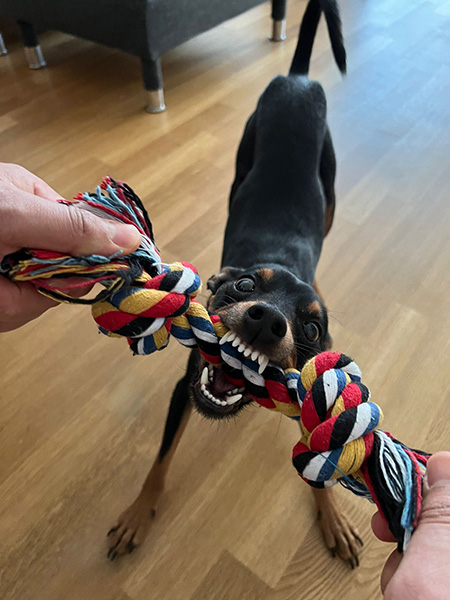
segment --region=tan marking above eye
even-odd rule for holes
[[[260,269],[258,272],[258,274],[262,279],[266,281],[270,281],[273,276],[273,270],[268,268],[263,268],[265,269]]]
[[[309,304],[307,308],[308,312],[315,316],[321,316],[322,312],[320,305],[318,301],[314,301],[310,304]]]

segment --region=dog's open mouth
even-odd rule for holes
[[[217,368],[203,361],[199,379],[193,386],[193,395],[196,406],[201,413],[210,418],[218,419],[236,414],[251,400],[243,387],[238,387],[231,381],[227,377],[221,368]],[[269,361],[267,357],[244,342],[234,332],[229,332],[221,339],[220,344],[230,341],[243,357],[259,362],[259,373],[263,372]]]
[[[203,398],[216,406],[224,408],[232,407],[241,402],[245,391],[244,388],[239,388],[229,381],[221,369],[213,367],[211,364],[203,367],[202,373],[200,379],[195,385]]]

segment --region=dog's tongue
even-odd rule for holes
[[[214,390],[217,394],[225,394],[232,390],[236,387],[232,382],[228,380],[224,373],[221,369],[216,369],[215,367],[214,372],[214,378],[213,382]]]

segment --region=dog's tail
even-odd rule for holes
[[[310,0],[305,11],[303,19],[301,24],[298,43],[289,72],[290,75],[307,75],[308,73],[312,49],[320,18],[322,12],[324,13],[330,38],[333,54],[338,67],[342,74],[346,74],[346,53],[343,40],[340,15],[336,0]]]

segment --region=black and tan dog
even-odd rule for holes
[[[345,53],[338,10],[335,0],[310,0],[301,26],[298,44],[288,77],[279,76],[272,80],[260,98],[256,109],[247,123],[237,156],[236,177],[231,190],[229,217],[225,235],[221,272],[207,282],[212,294],[209,303],[210,309],[218,313],[231,332],[227,337],[243,354],[259,361],[261,373],[270,360],[284,367],[301,368],[307,359],[331,346],[326,309],[315,284],[315,272],[324,238],[332,224],[335,204],[334,185],[336,166],[331,138],[326,121],[326,99],[321,85],[308,79],[309,64],[313,43],[321,13],[325,15],[334,55],[341,72],[345,71]],[[131,551],[142,541],[154,516],[168,467],[187,422],[192,404],[204,415],[212,419],[221,419],[236,415],[250,400],[243,390],[234,388],[221,371],[205,364],[197,351],[192,351],[186,373],[178,383],[172,396],[160,452],[137,499],[119,518],[117,525],[109,532],[109,557],[113,560],[120,555]],[[325,542],[329,548],[353,566],[357,565],[360,539],[341,514],[329,490],[314,490]]]

